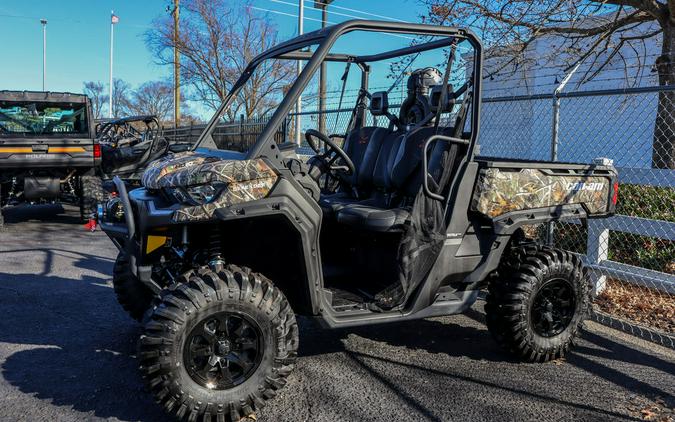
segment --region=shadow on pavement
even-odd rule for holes
[[[45,204],[43,205],[23,205],[7,207],[2,210],[4,216],[5,224],[16,224],[30,221],[47,222],[54,224],[80,224],[79,213],[71,212],[67,213],[63,206],[59,204]]]
[[[1,367],[3,378],[24,393],[55,404],[104,418],[116,418],[124,420],[162,420],[164,416],[162,411],[143,390],[134,355],[140,327],[129,319],[121,310],[108,283],[112,263],[112,259],[64,250],[42,250],[46,255],[40,274],[24,273],[16,274],[0,273],[0,307],[3,311],[3,317],[0,321],[0,342],[10,344],[11,349],[20,348],[6,358]],[[101,276],[81,275],[72,278],[52,275],[54,258],[59,255],[74,258],[73,268],[91,270]],[[21,249],[2,253],[22,253]]]
[[[316,332],[309,336],[301,336],[301,356],[312,356],[330,353],[344,352],[352,362],[395,393],[412,408],[429,420],[442,420],[404,391],[386,372],[382,372],[367,362],[373,360],[406,367],[419,372],[425,372],[436,377],[448,377],[465,382],[476,384],[491,390],[502,390],[540,401],[549,402],[593,413],[604,418],[634,420],[624,414],[588,404],[571,401],[553,395],[499,384],[500,377],[495,376],[496,382],[450,371],[441,371],[380,356],[359,351],[346,350],[345,341],[350,334],[397,347],[404,347],[410,350],[421,350],[428,353],[515,365],[552,365],[548,364],[524,364],[499,349],[487,330],[464,325],[442,322],[433,319],[341,330]],[[632,376],[628,373],[589,359],[596,355],[620,364],[647,365],[666,374],[675,372],[675,364],[591,332],[583,331],[583,337],[590,345],[578,345],[567,357],[566,362],[592,375],[603,379],[628,392],[652,399],[662,398],[671,409],[675,404],[675,400],[670,392],[656,381],[652,383]],[[481,324],[485,322],[485,314],[471,308],[464,315]],[[302,331],[317,331],[321,329],[313,320],[302,319]],[[518,368],[511,368],[514,373]]]

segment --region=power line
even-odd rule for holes
[[[342,10],[344,10],[365,15],[377,17],[390,20],[401,22],[407,22],[407,21],[389,17],[382,15],[372,13],[359,10],[331,4],[330,7]]]
[[[363,15],[370,16],[378,17],[384,19],[392,21],[401,22],[407,22],[407,21],[396,18],[389,17],[381,15],[374,14],[354,9],[350,9],[333,5],[333,3],[327,7],[350,11],[356,13]],[[360,16],[351,15],[333,11],[331,11],[331,14],[341,16],[359,19],[363,18]],[[281,0],[267,0],[269,1],[290,6],[297,7],[297,4]],[[309,8],[308,9],[318,12],[321,11],[317,9]]]
[[[291,17],[298,18],[298,14],[283,12],[273,9],[262,8],[254,6],[251,6],[251,9],[262,11],[285,16]],[[385,35],[401,38],[413,40],[416,38],[408,36],[399,34],[391,33],[385,33]],[[311,18],[305,16],[304,19],[312,21],[322,22],[322,19],[317,19]],[[336,22],[326,21],[327,24],[333,25],[337,24]]]

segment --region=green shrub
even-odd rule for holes
[[[675,222],[675,188],[670,188],[656,187],[626,184],[621,184],[619,190],[617,209],[617,214],[658,220]]]
[[[658,271],[675,274],[675,242],[667,240],[614,231],[610,231],[609,248],[609,259],[614,261]],[[673,210],[675,206],[675,189],[624,184],[619,187],[619,202],[617,206],[617,214],[666,221],[675,222],[675,216]],[[555,239],[556,247],[585,255],[587,246],[587,230],[584,226],[562,222],[556,224]],[[537,233],[539,239],[545,239],[542,235],[546,231],[540,227]]]

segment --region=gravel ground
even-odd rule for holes
[[[468,314],[345,331],[323,331],[311,320],[301,319],[301,357],[287,387],[258,416],[259,421],[361,421],[544,420],[548,421],[591,420],[672,420],[675,401],[675,353],[589,321],[579,345],[566,360],[543,364],[523,364],[512,360],[497,349],[484,326],[482,304],[478,303]],[[141,328],[128,317],[114,299],[110,275],[116,251],[103,233],[87,233],[77,221],[77,210],[53,206],[5,210],[7,224],[0,234],[0,420],[90,421],[95,420],[164,420],[162,411],[143,390],[136,368],[135,344]]]

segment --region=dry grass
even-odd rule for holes
[[[604,312],[652,327],[668,333],[675,333],[675,296],[658,290],[634,285],[614,279],[608,279],[605,290],[596,298],[596,303]]]

